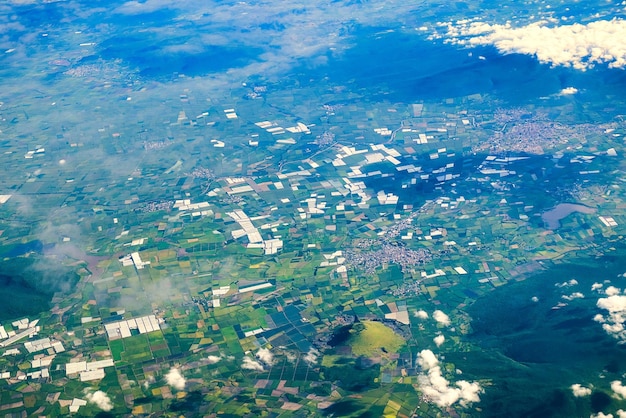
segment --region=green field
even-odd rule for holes
[[[353,329],[347,343],[352,349],[353,355],[370,357],[383,354],[383,350],[387,353],[396,353],[406,342],[390,328],[380,322],[374,321],[362,321],[363,328],[360,331]]]
[[[143,334],[136,335],[126,338],[109,341],[109,345],[113,359],[122,362],[122,364],[131,364],[144,362],[156,358],[163,358],[169,356],[171,352],[167,344],[166,339],[161,330]]]

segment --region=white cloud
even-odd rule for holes
[[[168,0],[149,0],[141,2],[132,0],[134,1],[128,1],[123,4],[118,8],[114,9],[114,13],[129,15],[141,14],[145,13],[149,13],[157,11],[161,9],[165,9],[176,5],[176,2],[172,2]]]
[[[612,414],[604,414],[603,412],[599,412],[599,413],[590,415],[590,418],[614,418]]]
[[[626,45],[623,41],[626,37],[626,21],[622,19],[611,20],[600,20],[583,24],[576,24],[558,26],[542,21],[515,28],[509,23],[503,25],[486,23],[477,21],[448,23],[445,36],[450,42],[467,46],[492,45],[502,54],[517,53],[535,56],[540,62],[558,66],[572,67],[581,70],[586,70],[598,64],[606,64],[612,68],[626,68]]]
[[[418,363],[424,370],[428,370],[438,365],[439,361],[435,355],[431,350],[422,350],[418,355],[417,359]]]
[[[94,404],[99,408],[104,411],[109,411],[113,409],[113,405],[110,399],[106,393],[100,390],[94,392],[86,391],[86,397],[88,402]]]
[[[273,364],[274,356],[272,352],[268,349],[264,348],[262,348],[256,353],[256,357],[264,363],[268,365],[272,365]]]
[[[144,388],[148,389],[151,384],[155,383],[156,380],[155,380],[154,376],[150,375],[148,376],[147,376],[146,380],[143,385],[144,387]]]
[[[221,361],[222,357],[220,356],[209,355],[207,358],[209,364],[214,364],[220,361]]]
[[[476,402],[480,402],[479,392],[480,393],[484,392],[482,388],[477,382],[469,382],[464,380],[460,380],[456,384],[460,390],[460,398],[459,402],[461,406],[465,407],[472,403]]]
[[[168,385],[169,385],[175,389],[180,390],[184,389],[186,383],[186,379],[182,375],[179,370],[179,369],[174,367],[170,369],[170,370],[165,376],[166,381]]]
[[[608,315],[604,316],[598,314],[594,318],[595,321],[601,323],[604,330],[609,334],[620,340],[626,340],[626,332],[624,328],[624,324],[626,321],[626,295],[613,295],[605,298],[598,299],[596,305],[600,308],[608,311]]]
[[[595,282],[596,283],[593,283],[591,287],[591,291],[595,291],[600,289],[604,286],[602,285],[604,284]]]
[[[316,364],[319,356],[320,355],[319,351],[312,347],[311,347],[308,352],[303,358],[305,361],[311,365]]]
[[[626,308],[626,296],[622,295],[613,295],[606,298],[600,298],[597,303],[597,306],[603,309],[607,310],[612,313],[619,312],[623,312]]]
[[[441,407],[447,407],[458,402],[461,406],[465,407],[472,403],[481,401],[479,395],[483,390],[479,384],[475,382],[471,383],[463,380],[456,382],[453,387],[448,380],[443,377],[438,360],[432,351],[428,350],[422,350],[418,355],[418,363],[422,368],[425,371],[417,377],[420,384],[420,389],[426,399]]]
[[[537,296],[533,296],[531,299],[531,301],[536,303],[537,301],[538,303],[539,299]]]
[[[601,412],[596,415],[593,415],[590,417],[595,418],[611,418],[614,416],[611,414],[605,414]],[[620,409],[616,411],[616,417],[619,418],[626,418],[626,411]]]
[[[622,383],[621,382],[616,380],[611,382],[611,388],[615,394],[623,399],[626,399],[626,386],[622,385]]]
[[[433,340],[437,346],[437,347],[441,346],[444,342],[445,340],[445,336],[443,335],[437,335]]]
[[[567,87],[563,89],[562,89],[559,94],[562,95],[572,95],[577,93],[578,91],[578,89],[574,87]]]
[[[622,292],[621,291],[621,290],[613,286],[610,286],[605,289],[605,294],[609,296],[617,295]]]
[[[583,294],[580,292],[573,292],[572,294],[568,295],[562,295],[562,298],[568,301],[571,301],[575,299],[580,299],[584,298],[584,294]]]
[[[615,322],[613,323],[604,323],[602,327],[608,333],[613,335],[617,338],[623,339],[624,337],[624,328],[623,323],[619,322]]]
[[[578,281],[574,279],[571,279],[571,280],[564,282],[560,283],[556,283],[555,286],[560,288],[573,286],[578,285]]]
[[[263,371],[264,369],[262,365],[258,362],[247,356],[243,358],[243,361],[241,367],[244,369],[250,370]]]
[[[437,322],[446,326],[450,325],[450,321],[449,316],[442,311],[440,310],[435,310],[433,313],[433,317]]]
[[[578,384],[573,384],[571,387],[572,392],[575,397],[582,397],[589,396],[592,392],[590,388],[584,387],[582,385]]]
[[[427,319],[429,316],[427,312],[423,310],[417,310],[419,311],[415,311],[414,314],[415,317],[421,319]]]
[[[282,352],[290,363],[294,363],[296,362],[298,358],[297,353],[290,351],[286,350]]]
[[[280,75],[289,70],[303,58],[310,58],[313,65],[324,64],[330,55],[340,55],[356,43],[356,39],[346,22],[359,22],[363,25],[381,25],[386,22],[399,25],[416,8],[412,3],[398,3],[391,7],[379,7],[373,14],[371,7],[365,7],[357,2],[316,2],[313,7],[306,1],[233,2],[207,1],[131,0],[114,9],[115,14],[134,15],[164,10],[175,14],[174,23],[157,28],[147,27],[153,37],[164,40],[159,46],[160,51],[170,48],[174,32],[177,37],[193,36],[194,43],[187,42],[184,47],[243,46],[253,48],[258,52],[258,59],[242,68],[232,68],[230,72],[219,79],[218,84],[230,79],[244,79],[251,74]],[[189,27],[178,25],[178,21],[191,21],[195,24]]]

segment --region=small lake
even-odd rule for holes
[[[559,204],[552,209],[542,214],[542,219],[546,225],[547,229],[556,229],[560,227],[560,220],[563,219],[572,213],[577,212],[588,214],[594,213],[596,210],[593,208],[579,204],[563,203]]]

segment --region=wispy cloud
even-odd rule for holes
[[[209,355],[207,358],[209,364],[213,364],[217,363],[222,360],[222,358],[221,356]]]
[[[417,310],[419,311],[415,311],[414,314],[415,317],[421,319],[428,319],[429,316],[427,312],[423,310]]]
[[[574,279],[572,279],[570,280],[565,282],[559,283],[555,283],[555,287],[563,288],[564,287],[569,287],[573,286],[578,285],[578,281]]]
[[[313,365],[317,364],[318,358],[320,354],[320,352],[314,348],[312,346],[307,353],[303,358],[309,365]]]
[[[575,299],[580,299],[584,298],[584,294],[580,292],[574,292],[569,295],[561,295],[562,299],[569,301],[571,301]]]
[[[591,291],[598,291],[603,288],[603,284],[602,283],[594,282],[591,287]]]
[[[257,361],[256,361],[251,358],[247,356],[243,358],[241,367],[244,369],[250,370],[263,371],[264,369],[262,365]]]
[[[127,15],[134,15],[150,13],[167,8],[176,7],[177,2],[172,2],[168,0],[153,0],[141,1],[128,1],[123,4],[112,11],[115,13]]]
[[[265,348],[261,348],[256,354],[256,356],[259,360],[268,365],[272,365],[274,360],[274,356],[272,352],[269,349]]]

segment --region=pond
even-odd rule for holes
[[[561,203],[556,206],[552,209],[542,214],[542,218],[547,228],[552,230],[560,227],[560,220],[563,219],[572,213],[577,212],[583,213],[587,214],[594,213],[596,210],[587,206],[579,204],[565,203]]]

